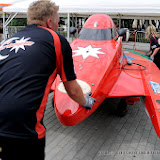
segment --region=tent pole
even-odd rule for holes
[[[8,18],[5,23],[7,23],[11,16],[11,13]]]
[[[75,26],[77,29],[77,14],[76,16],[75,19],[76,17],[75,22]]]
[[[3,12],[3,39],[6,40],[6,28],[8,24],[12,21],[14,17],[17,17],[15,16],[19,13],[17,11],[11,18],[11,14],[5,22],[5,12]]]
[[[67,39],[69,43],[69,34],[70,22],[70,13],[67,14],[68,18],[66,19],[68,19],[68,23],[67,32]]]
[[[14,19],[12,18],[15,18],[18,13],[17,11],[11,18],[9,17],[6,22],[5,27]],[[10,18],[10,19],[9,20],[9,18]]]
[[[5,13],[3,11],[2,15],[3,13],[3,40],[6,40],[5,29]]]
[[[119,30],[121,27],[121,17],[120,15],[119,24]]]

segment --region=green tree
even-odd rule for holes
[[[26,26],[27,24],[27,19],[25,18],[14,18],[11,23],[11,26]]]

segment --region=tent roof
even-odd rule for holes
[[[5,0],[0,0],[0,11],[2,11],[4,7],[6,7],[10,6],[15,3],[21,1],[19,0],[7,0],[3,1]]]
[[[51,0],[60,6],[59,13],[67,13],[86,14],[105,13],[110,15],[133,16],[143,16],[156,17],[160,16],[160,1],[158,0],[133,0],[135,1],[121,0],[122,1],[116,0],[112,1],[106,0],[82,0],[78,1],[72,0]],[[6,7],[3,8],[3,11],[7,13],[19,12],[25,14],[26,14],[27,10],[29,6],[34,0],[23,0],[23,1],[13,4],[12,6]]]

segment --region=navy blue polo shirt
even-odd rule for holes
[[[48,95],[50,91],[50,88],[57,74],[57,68],[63,81],[68,81],[76,79],[74,71],[72,55],[72,51],[70,46],[66,39],[62,36],[58,34],[60,41],[61,47],[61,55],[55,52],[55,39],[53,35],[54,31],[35,25],[29,25],[22,30],[17,33],[12,37],[4,42],[0,47],[0,136],[10,137],[15,138],[32,139],[43,138],[45,135],[45,128],[43,124],[43,117]],[[57,67],[57,56],[60,60],[61,64]]]

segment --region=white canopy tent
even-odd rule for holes
[[[3,34],[5,31],[5,27],[6,27],[9,22],[10,24],[10,22],[13,18],[10,20],[9,18],[5,23],[5,13],[3,12],[3,8],[6,7],[10,6],[16,3],[22,1],[20,0],[7,0],[3,1],[5,0],[0,0],[0,13],[2,13],[3,21]]]
[[[143,19],[159,19],[160,15],[160,1],[158,0],[136,0],[132,1],[124,0],[116,0],[112,1],[106,0],[82,0],[78,1],[72,0],[51,0],[54,2],[60,7],[59,12],[61,14],[66,14],[68,18],[68,27],[69,25],[70,19],[69,21],[70,14],[83,15],[89,15],[98,13],[102,13],[110,15],[111,17],[128,18],[136,18],[140,17]],[[11,14],[10,15],[9,19],[13,20],[12,19],[19,14],[27,15],[26,14],[27,10],[29,6],[34,0],[23,0],[23,1],[16,3],[11,6],[7,7],[4,7],[3,12],[9,14]],[[5,22],[5,27],[9,24]],[[10,23],[10,20],[6,21]],[[69,38],[69,32],[67,37]]]
[[[85,13],[89,14],[98,13],[105,13],[113,15],[131,15],[152,16],[159,16],[160,14],[160,1],[158,0],[136,0],[132,1],[122,0],[116,0],[112,1],[106,0],[82,0],[78,1],[72,0],[51,0],[54,2],[58,5],[60,6],[60,13],[80,13],[78,14]],[[4,10],[4,12],[9,13],[17,12],[22,13],[26,13],[29,5],[31,3],[36,0],[23,0],[9,7],[5,7]]]

